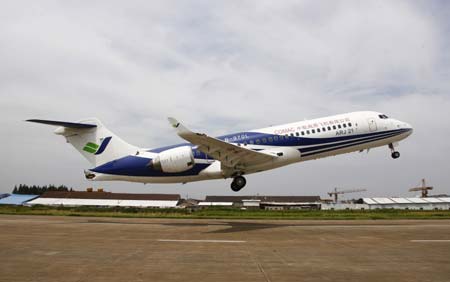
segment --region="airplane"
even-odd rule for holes
[[[232,178],[231,189],[238,193],[246,184],[245,175],[269,170],[300,162],[353,152],[368,150],[375,147],[388,146],[393,159],[400,158],[400,153],[395,149],[399,142],[412,134],[413,130],[410,124],[389,117],[382,113],[371,111],[361,111],[336,115],[225,135],[217,137],[211,137],[205,134],[191,131],[174,118],[169,118],[169,122],[175,129],[178,135],[188,142],[152,149],[144,149],[129,144],[111,132],[96,117],[72,122],[36,119],[26,120],[30,122],[58,126],[54,133],[65,137],[67,142],[74,146],[90,163],[94,167],[84,171],[86,179],[96,181],[126,181],[146,183],[183,183],[213,179]]]

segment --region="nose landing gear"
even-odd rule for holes
[[[400,154],[397,150],[396,152],[394,146],[391,142],[389,145],[389,147],[391,150],[391,157],[394,159],[396,159],[400,157]]]
[[[231,189],[235,192],[237,192],[241,190],[246,184],[246,179],[242,176],[235,176],[231,184]]]
[[[393,153],[392,151],[391,157],[394,159],[396,159],[400,157],[400,153],[398,151],[394,151]]]

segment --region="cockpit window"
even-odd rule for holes
[[[388,116],[384,115],[385,114],[380,114],[379,117],[381,119],[388,119]]]

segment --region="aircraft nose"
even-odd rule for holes
[[[399,128],[405,129],[408,130],[409,133],[411,134],[413,132],[413,128],[411,124],[404,122],[400,122],[399,124]]]
[[[406,127],[408,130],[409,134],[412,134],[414,130],[412,126],[413,125],[411,125],[407,123],[406,124],[407,127]]]

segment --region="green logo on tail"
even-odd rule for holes
[[[99,155],[103,153],[108,145],[112,138],[111,136],[100,139],[102,143],[99,145],[95,143],[91,142],[86,143],[86,144],[83,149],[85,151],[92,154]]]
[[[83,149],[85,151],[93,154],[97,152],[97,150],[99,147],[99,145],[91,142],[88,142]]]

